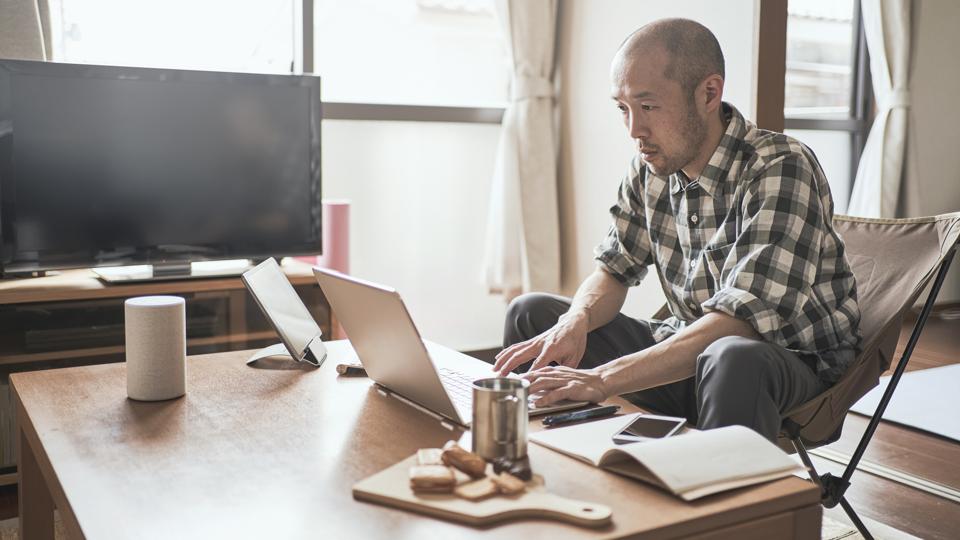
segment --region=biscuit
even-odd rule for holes
[[[513,495],[525,491],[526,485],[524,481],[507,472],[501,472],[500,474],[490,477],[496,486],[499,492],[506,495]]]
[[[498,488],[492,478],[487,477],[458,485],[454,490],[454,494],[462,498],[473,501],[478,501],[498,493]]]
[[[452,466],[461,471],[476,479],[484,477],[486,473],[487,462],[478,455],[468,451],[459,446],[456,442],[451,440],[447,442],[444,446],[441,457],[444,464]]]
[[[417,451],[417,464],[421,466],[430,465],[444,465],[441,455],[442,455],[442,450],[438,448],[424,448]]]
[[[456,482],[453,471],[449,467],[442,465],[420,465],[409,468],[410,487],[416,492],[424,492],[447,493],[451,492]]]

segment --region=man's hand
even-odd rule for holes
[[[563,315],[553,327],[532,339],[512,345],[497,354],[494,366],[494,370],[505,376],[516,367],[529,361],[534,360],[529,372],[547,366],[551,361],[566,367],[574,368],[578,366],[586,349],[588,329],[587,315],[580,313],[568,313]]]
[[[602,379],[596,369],[575,369],[563,366],[544,368],[529,372],[522,377],[530,381],[529,394],[534,397],[534,404],[539,406],[547,405],[565,399],[598,403],[607,398]]]

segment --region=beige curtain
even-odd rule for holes
[[[510,101],[502,121],[502,132],[492,182],[485,257],[485,277],[490,291],[503,294],[510,298],[523,291],[558,291],[560,286],[560,257],[556,151],[555,95],[553,77],[557,15],[557,0],[497,0],[497,11],[505,32],[512,68]]]
[[[0,0],[0,58],[31,60],[49,60],[48,52],[49,46],[49,32],[44,32],[44,27],[50,27],[41,21],[49,20],[47,16],[48,12],[46,0]]]
[[[908,88],[911,49],[911,31],[910,0],[860,0],[867,45],[871,60],[872,81],[877,102],[877,113],[860,161],[847,213],[855,216],[883,218],[895,217],[905,169],[910,99]]]

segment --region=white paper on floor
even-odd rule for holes
[[[960,441],[960,417],[957,413],[960,409],[960,364],[939,367],[904,373],[883,416],[884,420],[909,426],[955,440]],[[884,391],[889,383],[890,376],[880,378],[879,385],[863,397],[850,409],[854,412],[869,416],[875,412]]]

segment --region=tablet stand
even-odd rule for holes
[[[257,351],[247,360],[246,364],[251,365],[262,359],[271,358],[279,359],[284,357],[293,363],[294,359],[283,343],[277,343],[263,348]]]

